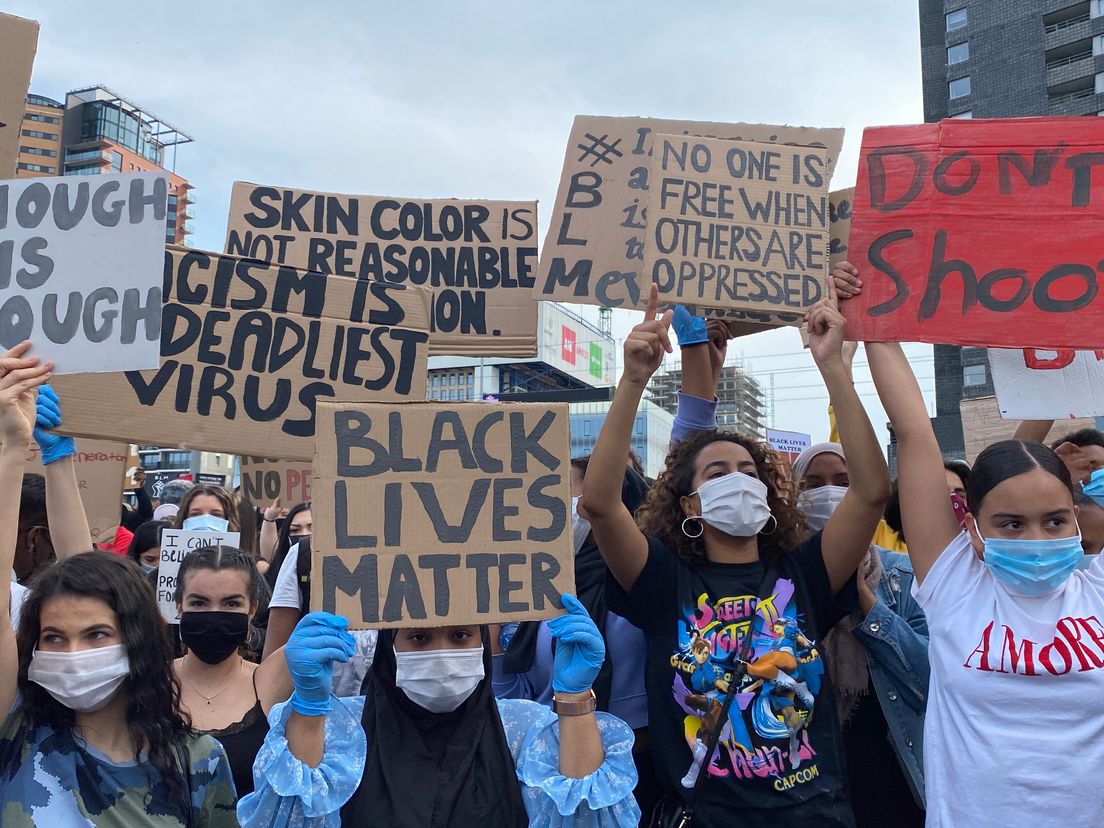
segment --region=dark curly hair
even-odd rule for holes
[[[22,610],[17,638],[19,659],[18,685],[22,700],[22,708],[30,724],[46,724],[58,732],[75,726],[75,713],[54,699],[45,689],[28,679],[28,668],[41,634],[40,610],[48,600],[59,595],[99,599],[116,613],[120,636],[129,660],[129,674],[119,691],[126,694],[126,723],[137,750],[146,754],[186,817],[191,807],[188,782],[184,774],[190,771],[180,768],[178,746],[193,734],[189,716],[181,707],[181,688],[172,668],[173,652],[165,623],[158,608],[152,585],[128,559],[103,551],[91,551],[70,557],[43,571],[35,581]]]
[[[668,454],[664,471],[660,474],[637,515],[637,522],[643,532],[655,536],[689,562],[705,562],[706,554],[703,537],[689,538],[680,530],[685,516],[679,499],[692,493],[695,460],[705,447],[716,442],[727,441],[745,448],[751,456],[760,479],[768,487],[767,502],[778,525],[769,534],[759,533],[759,549],[769,556],[781,555],[797,547],[809,534],[802,514],[789,499],[789,486],[784,467],[777,453],[764,444],[744,435],[725,431],[704,431],[680,443]]]

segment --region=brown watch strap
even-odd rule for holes
[[[557,715],[572,716],[578,716],[587,715],[595,712],[597,704],[595,695],[593,690],[589,690],[589,697],[576,701],[567,701],[561,700],[554,695],[552,706],[553,710]]]

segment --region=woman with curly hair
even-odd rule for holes
[[[0,607],[0,708],[9,712],[0,728],[0,813],[4,827],[21,828],[44,825],[235,826],[235,793],[224,751],[211,737],[195,735],[180,708],[180,686],[172,674],[170,644],[150,585],[135,564],[106,552],[93,551],[66,558],[39,575],[24,606],[17,637],[10,624],[6,607]],[[20,359],[30,345],[24,342],[0,359],[0,570],[10,569],[15,554],[19,487],[35,417],[34,391],[48,376],[35,359]]]
[[[873,430],[851,382],[841,354],[844,322],[832,297],[815,305],[806,317],[814,357],[839,418],[841,439],[850,460],[851,488],[821,533],[812,534],[789,498],[773,452],[753,438],[714,430],[699,431],[673,448],[636,521],[620,503],[621,467],[642,392],[670,347],[671,312],[657,319],[654,288],[644,322],[632,330],[624,345],[625,369],[591,458],[582,496],[598,545],[612,573],[606,592],[611,609],[640,627],[647,637],[646,677],[653,748],[669,813],[689,808],[695,826],[803,824],[853,827],[838,719],[819,641],[855,599],[853,579],[890,492],[889,474]],[[683,338],[679,325],[684,370],[699,364],[710,373],[707,336]],[[846,585],[850,594],[836,599]]]

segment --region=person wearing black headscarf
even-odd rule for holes
[[[595,713],[591,685],[604,656],[602,641],[585,608],[570,594],[562,598],[567,613],[549,622],[557,642],[556,711],[525,700],[494,700],[489,679],[488,627],[460,626],[382,631],[362,698],[332,698],[332,663],[346,659],[355,649],[344,618],[316,611],[299,622],[284,651],[296,690],[288,704],[272,711],[273,728],[254,766],[256,790],[239,803],[238,818],[244,828],[278,828],[321,816],[325,825],[386,825],[392,828],[519,828],[526,825],[637,826],[641,814],[631,794],[637,778],[631,761],[632,735],[626,725],[608,714]]]

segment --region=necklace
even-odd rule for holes
[[[205,700],[207,705],[211,705],[213,699],[216,698],[226,691],[240,676],[244,668],[244,659],[239,656],[240,662],[239,669],[239,673],[232,678],[224,687],[210,697],[203,694],[181,671],[180,676],[189,687],[198,695]]]

